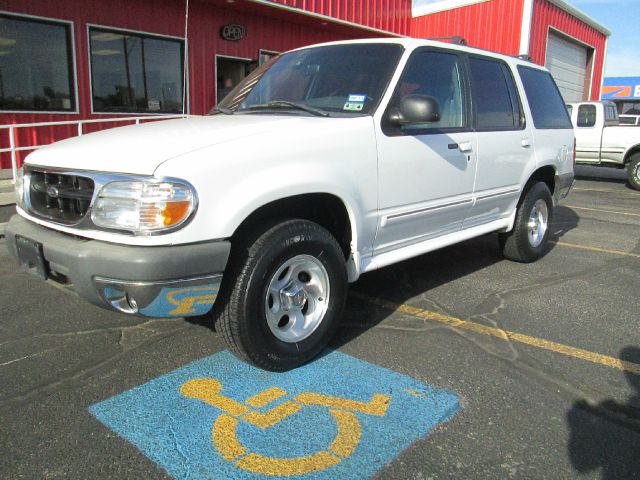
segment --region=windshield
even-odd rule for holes
[[[323,115],[360,115],[373,113],[386,89],[403,51],[402,46],[395,44],[347,44],[304,49],[284,54],[257,69],[248,76],[212,110],[223,113],[268,111]]]

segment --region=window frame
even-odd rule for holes
[[[518,81],[521,86],[523,94],[527,101],[527,105],[531,116],[531,128],[537,131],[548,130],[565,130],[574,129],[573,124],[564,100],[555,80],[548,70],[541,68],[536,68],[536,66],[518,63],[515,68],[518,74]],[[532,107],[532,99],[528,98],[527,89],[522,74],[523,70],[535,71],[543,73],[549,76],[552,81],[552,85],[560,98],[561,104],[563,106],[563,110],[566,116],[567,126],[549,127],[537,126],[535,121],[534,114]]]
[[[452,49],[428,46],[416,48],[412,51],[403,66],[400,75],[393,88],[393,90],[382,115],[380,124],[382,132],[388,137],[407,136],[433,135],[455,133],[473,132],[472,106],[471,99],[469,74],[466,62],[466,52]],[[426,52],[444,53],[453,55],[457,57],[460,70],[462,105],[464,116],[464,126],[460,127],[438,128],[418,128],[406,129],[390,125],[387,121],[390,111],[394,106],[394,101],[401,81],[414,57]]]
[[[20,20],[31,21],[34,23],[56,24],[65,26],[68,36],[69,42],[67,46],[69,65],[70,95],[74,103],[74,109],[66,110],[4,110],[0,108],[0,113],[7,114],[55,114],[76,115],[80,114],[78,88],[78,74],[76,52],[75,29],[75,23],[69,20],[65,20],[42,16],[24,14],[0,10],[0,15],[7,17],[14,17]]]
[[[472,107],[471,113],[472,117],[472,127],[477,132],[521,131],[527,129],[527,120],[526,115],[514,74],[513,70],[507,62],[502,59],[491,56],[473,53],[466,53],[467,69],[467,73],[469,81]],[[511,84],[507,83],[507,88],[514,118],[518,117],[518,125],[511,127],[495,127],[478,128],[478,121],[477,103],[474,101],[475,97],[471,81],[472,72],[471,67],[471,58],[476,58],[485,61],[490,61],[499,65],[499,67],[506,79],[508,75],[511,80]],[[515,109],[516,105],[519,110],[517,113]],[[517,104],[513,102],[517,100]]]
[[[188,43],[185,37],[175,36],[150,32],[116,27],[91,23],[87,23],[86,27],[87,57],[88,61],[90,113],[95,115],[134,116],[160,116],[184,114],[189,114],[190,110],[189,77],[189,69],[183,67],[188,64]],[[181,72],[183,88],[183,107],[181,113],[147,112],[95,111],[93,99],[93,72],[91,44],[91,28],[94,28],[118,33],[131,34],[139,36],[161,39],[175,40],[181,42],[182,48],[182,59]]]

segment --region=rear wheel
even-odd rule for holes
[[[543,255],[547,245],[553,208],[553,202],[550,190],[544,182],[539,182],[532,185],[526,193],[517,210],[515,224],[513,230],[508,233],[500,234],[499,239],[503,255],[510,260],[527,263],[535,261]]]
[[[628,180],[631,186],[636,190],[640,190],[640,153],[636,153],[631,157],[630,161],[627,166],[628,176]]]
[[[231,351],[241,358],[267,370],[280,371],[291,369],[312,359],[325,347],[335,330],[346,298],[347,280],[344,256],[334,237],[321,226],[307,220],[289,220],[266,226],[255,231],[243,246],[235,250],[228,278],[222,293],[223,309],[218,320],[223,336]]]

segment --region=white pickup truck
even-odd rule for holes
[[[549,71],[523,60],[465,47],[415,39],[383,39],[331,43],[291,51],[256,69],[208,115],[113,129],[59,142],[30,154],[16,183],[18,212],[6,226],[9,250],[27,270],[51,281],[69,284],[88,301],[121,312],[152,317],[179,317],[211,314],[233,353],[267,370],[287,370],[311,359],[323,349],[338,326],[349,283],[369,271],[490,232],[497,232],[504,256],[519,262],[531,262],[545,254],[554,205],[567,194],[573,182],[574,134],[564,103]]]
[[[579,102],[567,104],[575,130],[576,144],[576,163],[582,164],[626,168],[628,172],[629,185],[640,191],[640,129],[630,125],[621,125],[619,119],[615,104],[611,102]]]

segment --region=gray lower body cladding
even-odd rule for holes
[[[79,295],[94,304],[124,312],[156,317],[172,317],[204,314],[212,308],[230,252],[230,241],[216,241],[185,245],[157,246],[153,247],[120,245],[77,237],[46,228],[16,215],[11,218],[6,228],[7,245],[12,255],[26,267],[43,278],[63,280],[71,285]]]

